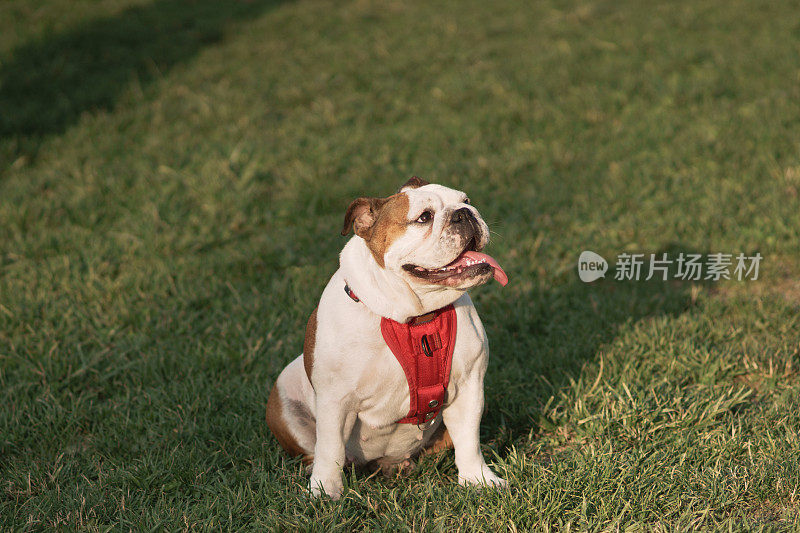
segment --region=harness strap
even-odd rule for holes
[[[409,387],[410,401],[410,408],[407,415],[396,423],[413,423],[419,425],[432,421],[442,409],[449,380],[458,322],[453,304],[434,311],[411,319],[406,323],[401,323],[385,317],[381,317],[381,332],[384,340],[403,369]],[[361,302],[345,282],[344,291],[354,302]]]
[[[437,416],[444,404],[450,373],[457,326],[456,315],[453,305],[449,305],[434,312],[434,316],[426,322],[414,324],[410,322],[403,324],[384,317],[381,320],[381,331],[384,339],[403,369],[409,386],[410,400],[410,408],[407,416],[397,423],[413,423],[419,425],[431,421]]]

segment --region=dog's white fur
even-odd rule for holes
[[[405,187],[399,193],[408,196],[407,226],[385,251],[382,267],[363,237],[353,235],[340,254],[340,266],[327,285],[319,301],[311,383],[307,377],[302,355],[290,363],[279,376],[275,385],[285,426],[308,458],[314,457],[309,487],[314,495],[325,493],[337,499],[343,490],[341,475],[344,464],[361,464],[380,459],[398,463],[413,456],[426,446],[441,423],[445,423],[455,449],[460,484],[506,485],[486,464],[480,450],[479,425],[484,405],[483,382],[488,360],[488,343],[481,321],[466,290],[492,278],[485,275],[454,287],[426,282],[401,269],[407,263],[433,269],[450,263],[463,251],[465,244],[447,228],[451,212],[467,206],[481,225],[476,238],[480,250],[488,241],[488,229],[476,210],[465,203],[466,194],[440,185],[428,184],[417,188]],[[381,315],[402,322],[445,306],[454,302],[457,318],[457,334],[445,406],[428,429],[395,422],[408,414],[410,402],[408,385],[402,368],[382,338],[380,327]],[[414,223],[425,209],[435,214],[431,225]],[[356,303],[342,290],[346,282],[362,302]]]

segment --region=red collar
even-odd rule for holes
[[[431,421],[436,418],[444,403],[445,395],[449,380],[457,328],[456,314],[452,304],[435,311],[413,318],[406,323],[401,323],[381,316],[381,334],[405,373],[410,393],[410,409],[408,415],[396,423],[414,423],[420,425]],[[345,291],[356,303],[360,301],[346,283]]]

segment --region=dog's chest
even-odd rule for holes
[[[396,422],[410,414],[410,391],[405,371],[383,338],[379,318],[337,291],[341,306],[327,308],[321,304],[320,313],[321,320],[319,359],[314,363],[315,375],[324,376],[315,383],[318,388],[329,387],[337,391],[335,395],[346,401],[355,419],[346,447],[349,458],[358,461],[367,461],[382,457],[401,458],[424,447],[441,421],[449,405],[457,399],[460,390],[467,390],[466,381],[481,380],[486,367],[488,347],[479,318],[467,295],[455,303],[456,331],[444,408],[426,429],[413,424]],[[321,411],[316,416],[325,416]]]
[[[441,420],[441,412],[433,422],[421,427],[414,424],[396,423],[409,413],[410,395],[406,375],[388,347],[385,352],[376,355],[364,367],[358,381],[358,394],[361,399],[356,422],[351,438],[348,443],[348,452],[355,461],[366,461],[383,457],[401,459],[413,454],[426,444]],[[451,375],[449,390],[454,395],[458,387],[453,380],[455,376]]]
[[[407,415],[410,405],[410,393],[406,376],[398,362],[387,346],[382,352],[372,357],[364,367],[357,383],[357,393],[360,399],[359,419],[371,426],[380,427],[392,424]]]
[[[357,394],[359,398],[359,419],[369,426],[378,428],[388,426],[407,416],[410,408],[410,391],[407,377],[396,357],[385,343],[375,343],[381,346],[379,351],[366,357],[357,381]],[[474,362],[484,356],[480,349],[481,343],[469,338],[470,330],[458,334],[456,347],[453,352],[449,381],[445,398],[445,406],[455,399],[460,383],[467,377],[464,372],[474,367]]]

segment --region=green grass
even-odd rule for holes
[[[795,3],[782,1],[588,2],[263,1],[229,2],[27,0],[0,4],[0,457],[0,529],[310,529],[519,530],[532,529],[791,529],[800,517],[800,216],[800,26]],[[343,210],[354,196],[388,194],[412,174],[466,190],[496,233],[489,249],[511,276],[509,287],[482,286],[473,295],[492,343],[482,433],[485,454],[511,483],[510,491],[482,493],[457,487],[452,452],[426,460],[407,478],[386,480],[348,473],[348,491],[340,502],[307,499],[302,466],[284,456],[263,422],[268,389],[282,367],[301,351],[303,324],[337,263]],[[576,258],[586,248],[612,259],[623,251],[756,252],[764,256],[760,281],[744,283],[579,282]]]

